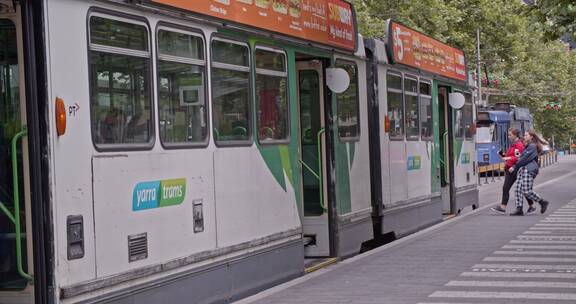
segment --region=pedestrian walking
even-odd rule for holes
[[[520,130],[513,128],[509,128],[508,133],[508,140],[512,143],[506,153],[501,153],[502,160],[505,160],[505,170],[504,168],[505,178],[502,189],[502,199],[500,205],[490,208],[490,210],[497,214],[505,215],[507,204],[509,200],[509,193],[511,188],[516,181],[516,176],[510,172],[508,170],[516,164],[525,147],[520,135]],[[530,207],[528,209],[532,213],[536,212],[534,207],[533,209],[533,201],[528,198],[526,199]]]
[[[508,170],[513,174],[517,176],[517,181],[515,193],[516,197],[516,210],[509,215],[514,216],[520,216],[524,215],[523,210],[523,204],[524,196],[531,200],[540,204],[540,212],[543,214],[546,210],[549,204],[549,202],[540,197],[537,193],[533,191],[533,182],[539,172],[538,156],[543,152],[543,145],[548,143],[540,137],[532,130],[526,132],[524,136],[525,148],[517,163]],[[529,207],[528,213],[534,213],[535,209],[531,205],[532,211]]]

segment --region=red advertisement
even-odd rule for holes
[[[395,22],[389,20],[388,27],[388,44],[392,53],[390,57],[393,63],[398,63],[439,75],[461,81],[467,81],[467,75],[465,55],[463,51],[450,46]]]
[[[150,0],[151,2],[165,5],[222,19],[311,41],[355,52],[356,44],[356,30],[352,5],[344,0]]]

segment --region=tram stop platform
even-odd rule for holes
[[[576,303],[576,156],[559,157],[559,162],[542,170],[536,181],[535,191],[551,203],[544,216],[539,212],[529,216],[515,217],[493,214],[488,209],[497,204],[500,198],[502,181],[480,187],[480,207],[476,210],[466,209],[458,216],[422,231],[322,269],[237,302],[236,304],[366,303],[405,304],[476,303]],[[508,210],[514,209],[514,192],[512,188]]]

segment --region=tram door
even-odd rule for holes
[[[326,257],[330,255],[330,243],[329,220],[327,208],[327,193],[325,157],[324,116],[324,107],[323,74],[322,63],[317,60],[297,62],[298,84],[298,92],[300,128],[299,137],[300,141],[303,203],[303,210],[304,214],[303,225],[306,257]]]
[[[453,155],[453,145],[452,114],[451,108],[449,104],[449,98],[450,88],[441,86],[438,89],[439,124],[440,143],[441,187],[441,191],[443,203],[443,213],[448,214],[453,214],[456,212],[455,203],[454,178]]]
[[[22,35],[19,16],[19,6],[15,6],[18,2],[0,0],[0,204],[0,303],[33,303],[33,287],[30,283],[32,267],[32,242],[29,231],[31,226],[28,163],[27,138],[23,130],[26,123],[26,117],[23,64],[22,53]]]

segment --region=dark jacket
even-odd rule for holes
[[[521,155],[517,162],[514,166],[514,170],[513,174],[516,175],[521,168],[525,166],[528,170],[528,173],[535,177],[538,175],[539,171],[538,157],[538,153],[536,145],[531,142],[524,150]]]

